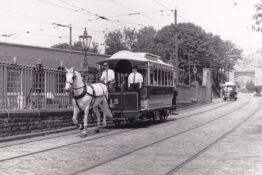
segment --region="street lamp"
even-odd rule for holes
[[[88,50],[92,39],[92,36],[88,35],[87,32],[86,28],[85,27],[83,35],[80,35],[79,38],[82,48],[84,52],[84,60],[82,66],[83,64],[82,68],[82,72],[84,73],[85,76],[88,71],[87,53]]]

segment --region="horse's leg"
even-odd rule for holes
[[[84,127],[82,134],[81,133],[80,137],[86,137],[87,136],[87,132],[88,120],[89,109],[89,105],[87,105],[84,111],[84,115],[83,119]]]
[[[72,119],[73,123],[77,125],[78,123],[77,117],[80,111],[79,109],[75,104],[75,102],[73,102],[74,110],[73,111],[73,115]]]
[[[103,114],[103,127],[107,127],[107,122],[106,117],[111,115],[107,115],[111,113],[109,110],[107,101],[105,97],[104,96],[102,103],[102,107],[101,105],[102,109],[101,107]]]
[[[100,129],[100,113],[98,107],[99,106],[97,106],[93,108],[94,113],[95,112],[97,119],[97,129],[94,131],[97,133],[99,133]]]
[[[104,111],[106,111],[106,115],[110,118],[113,118],[113,115],[108,102],[106,98],[104,98],[104,102],[105,106],[104,104],[106,110]]]

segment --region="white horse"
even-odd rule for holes
[[[69,69],[65,68],[66,72],[66,82],[65,89],[68,93],[71,90],[73,96],[72,100],[74,109],[73,114],[72,121],[73,119],[74,124],[78,124],[77,117],[78,113],[82,110],[84,111],[84,119],[83,117],[84,128],[83,133],[79,136],[83,137],[87,136],[87,132],[88,120],[89,109],[92,108],[95,113],[97,117],[97,128],[94,132],[99,132],[100,126],[100,113],[98,108],[99,106],[102,110],[103,114],[103,126],[107,126],[106,116],[111,117],[112,117],[111,111],[110,111],[107,100],[108,98],[108,91],[106,85],[102,84],[103,83],[98,83],[90,85],[84,83],[82,78],[79,72],[75,71],[73,67]]]

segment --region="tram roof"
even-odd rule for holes
[[[134,52],[123,50],[124,51],[120,51],[114,54],[110,57],[103,60],[99,62],[98,63],[98,64],[102,64],[105,62],[106,62],[113,65],[114,64],[118,61],[121,60],[128,60],[134,64],[138,64],[141,62],[150,62],[163,65],[170,67],[174,67],[173,66],[164,62],[160,59],[160,56],[149,53],[143,52]]]

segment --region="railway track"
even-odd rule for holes
[[[110,162],[126,156],[131,154],[136,151],[144,149],[158,143],[160,143],[171,138],[178,136],[185,133],[204,126],[217,120],[226,116],[243,107],[249,103],[250,99],[245,103],[241,105],[236,109],[230,111],[225,114],[215,118],[202,124],[188,129],[183,131],[169,136],[162,139],[143,146],[125,153],[120,155],[121,156],[114,157],[105,161],[88,168],[77,171],[72,174],[77,174],[83,172],[88,171],[95,168],[103,165]],[[29,156],[38,154],[54,150],[69,146],[74,145],[81,143],[90,141],[100,139],[127,132],[132,131],[134,130],[132,129],[128,129],[130,130],[125,130],[100,136],[89,139],[87,137],[87,139],[72,143],[59,146],[48,149],[46,149],[16,156],[10,157],[5,159],[1,159],[0,162],[2,163],[7,161],[16,159]],[[163,124],[165,125],[171,123],[169,122],[165,123]],[[201,111],[203,112],[207,112],[206,109],[205,111]],[[215,108],[217,109],[217,105]],[[189,117],[193,115],[188,116]]]
[[[48,137],[35,139],[28,141],[23,141],[16,143],[6,144],[2,146],[0,146],[0,149],[12,146],[16,146],[26,144],[37,142],[41,141],[54,139],[63,137],[68,136],[79,134],[79,130],[77,129],[78,130],[68,133],[59,135]],[[177,121],[178,120],[189,117],[196,115],[202,114],[219,108],[226,106],[231,103],[226,102],[219,105],[214,105],[216,106],[209,108],[211,109],[201,110],[200,112],[196,112],[185,116],[176,118],[168,119],[167,122]],[[108,132],[112,131],[113,127],[114,126],[112,122],[109,122],[109,129],[107,129],[107,133]],[[93,130],[96,127],[94,126],[88,128],[89,131]],[[193,108],[190,110],[198,110],[198,108]],[[122,125],[122,128],[125,128],[126,126],[127,125]],[[180,111],[183,112],[186,110],[184,109]],[[88,136],[92,135],[90,132]],[[125,130],[127,131],[131,130],[129,129]],[[211,104],[207,104],[208,106]],[[157,124],[160,122],[156,123]],[[152,124],[151,122],[150,124]],[[133,129],[132,127],[131,129]],[[206,108],[206,105],[205,106]]]
[[[94,165],[87,168],[82,169],[71,174],[69,175],[76,175],[84,173],[86,173],[91,170],[109,163],[114,161],[132,154],[133,153],[137,152],[155,145],[170,139],[181,135],[194,130],[205,126],[216,121],[229,115],[233,113],[237,110],[235,109],[234,110],[208,121],[196,126],[183,131],[175,134],[173,134],[164,138],[145,145],[127,152],[120,155]],[[177,171],[185,165],[196,158],[201,154],[208,150],[211,147],[224,138],[235,130],[243,124],[253,116],[255,115],[255,113],[259,110],[260,102],[259,105],[253,113],[248,116],[248,118],[247,118],[232,129],[224,134],[213,142],[189,158],[184,162],[183,162],[168,172],[167,175],[172,174]],[[237,108],[238,109],[240,109],[247,105],[250,101],[250,99],[248,102],[244,104]]]
[[[237,129],[253,117],[258,111],[261,105],[261,102],[259,102],[259,104],[255,111],[254,111],[247,117],[228,131],[214,141],[212,142],[202,149],[198,151],[198,152],[191,156],[187,159],[176,166],[168,172],[167,171],[166,175],[171,175],[175,173],[181,169],[186,165],[190,163],[192,161],[199,157],[199,156],[207,151],[212,147],[222,140]]]

